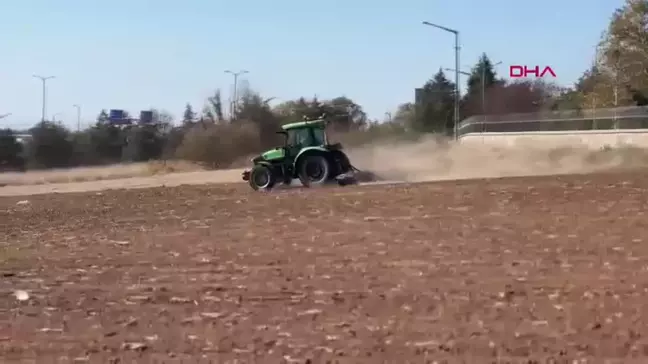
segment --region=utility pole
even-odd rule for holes
[[[42,109],[41,122],[45,122],[46,112],[46,82],[47,80],[55,78],[55,76],[47,76],[33,75],[34,78],[39,78],[42,82]]]
[[[486,76],[486,68],[484,63],[482,63],[481,76],[481,85],[482,109],[482,114],[484,119],[483,121],[485,124],[486,112],[486,96],[485,98],[486,86],[485,78]],[[504,62],[500,61],[492,65],[493,69],[494,68]]]
[[[452,68],[444,68],[444,70],[454,72],[456,76],[457,75],[461,74],[466,76],[470,78],[471,74],[467,72]],[[454,132],[455,140],[459,139],[458,138],[458,124],[456,121],[457,118],[455,114],[455,127]],[[455,113],[458,113],[457,106],[459,103],[455,98]],[[483,93],[484,84],[482,81],[482,95]]]
[[[77,111],[77,132],[80,132],[81,124],[81,106],[78,104],[74,104],[73,107],[75,107]]]
[[[599,45],[595,45],[595,53],[592,65],[592,69],[594,77],[597,78],[599,74]],[[596,89],[592,94],[592,129],[595,130],[597,129],[596,108],[596,104],[597,100],[596,95]]]
[[[460,72],[455,72],[455,89],[454,112],[454,139],[458,140],[459,135],[458,130],[459,132],[460,110],[459,112],[460,102]],[[449,28],[439,25],[424,21],[422,24],[440,29],[453,34],[455,39],[455,69],[459,70],[460,66],[460,54],[459,35],[459,31],[454,29]]]
[[[481,92],[481,112],[484,119],[485,119],[486,111],[486,69],[485,65],[482,65],[481,70],[481,86],[480,84]],[[472,74],[468,72],[463,71],[450,68],[444,68],[444,70],[453,72],[457,72],[464,75],[468,77],[472,76]],[[503,63],[501,61],[493,64],[493,68],[494,67]]]
[[[231,118],[233,118],[235,113],[235,111],[238,106],[238,89],[237,91],[238,83],[238,78],[240,75],[250,73],[246,70],[241,70],[237,72],[234,72],[230,70],[226,70],[225,73],[233,74],[234,78],[234,82],[233,99],[231,103]]]

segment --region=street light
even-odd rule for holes
[[[77,132],[80,132],[81,116],[81,106],[77,104],[74,104],[73,107],[76,108],[77,114]]]
[[[238,90],[237,92],[238,79],[239,75],[246,74],[250,72],[246,70],[241,70],[237,72],[234,72],[230,70],[225,70],[225,73],[233,74],[234,78],[234,83],[233,98],[231,106],[232,110],[231,111],[231,116],[233,119],[235,107],[239,106],[238,105]]]
[[[39,78],[42,82],[42,111],[41,122],[45,122],[46,108],[46,82],[47,80],[55,78],[55,76],[47,76],[33,75],[34,78]]]
[[[443,68],[443,70],[453,72],[459,72],[459,73],[467,76],[471,76],[471,73],[463,71],[457,71],[456,69],[452,68]]]
[[[458,140],[459,120],[460,88],[460,81],[459,72],[455,72],[455,88],[454,121],[454,136],[455,140]],[[439,25],[435,24],[425,21],[423,21],[422,24],[436,28],[454,34],[455,40],[455,69],[459,70],[460,58],[459,31]]]
[[[486,115],[486,111],[485,107],[486,103],[485,98],[486,86],[485,79],[486,73],[486,69],[485,64],[482,63],[481,77],[482,97],[482,112],[484,120],[485,122]],[[492,68],[494,68],[504,62],[500,61],[493,64],[492,63]]]
[[[53,113],[51,121],[54,122],[56,122],[56,118],[57,116],[62,114],[62,112],[58,112],[54,114]]]
[[[486,103],[485,99],[486,85],[486,67],[482,64],[481,75],[481,103],[482,115],[485,119],[486,111],[485,107]],[[469,77],[473,75],[467,72],[462,71],[458,71],[461,74],[465,75]],[[454,69],[450,68],[444,68],[444,70],[454,72],[458,72]],[[500,61],[491,65],[495,67],[503,63],[504,62]]]

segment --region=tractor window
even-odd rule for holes
[[[310,146],[310,134],[308,129],[294,129],[289,132],[288,145],[295,146]]]
[[[325,134],[324,129],[315,128],[314,130],[313,128],[314,141],[313,145],[325,145],[326,143],[326,138]]]

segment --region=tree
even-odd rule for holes
[[[580,93],[581,109],[585,109],[608,108],[618,106],[620,99],[627,99],[627,92],[619,90],[618,86],[615,82],[614,75],[595,64],[587,70],[575,84],[575,90]],[[616,89],[616,99],[615,96],[615,87]]]
[[[322,108],[323,113],[327,116],[334,128],[339,131],[347,131],[356,130],[363,127],[367,124],[367,116],[362,107],[346,96],[339,96],[323,103]]]
[[[165,139],[162,130],[160,130],[160,125],[152,124],[147,125],[140,125],[126,130],[126,144],[122,151],[122,158],[124,161],[135,162],[148,161],[148,160],[160,158],[164,149],[164,143]]]
[[[489,114],[496,115],[515,113],[530,113],[545,109],[546,110],[551,109],[553,104],[553,90],[545,83],[541,81],[537,81],[524,80],[501,85],[497,85],[490,88],[486,95],[486,99],[489,106]]]
[[[398,125],[405,127],[415,124],[415,103],[408,102],[399,105],[396,112],[392,118],[392,122]]]
[[[596,61],[601,69],[601,73],[607,74],[608,84],[612,83],[615,90],[624,92],[620,103],[618,95],[616,105],[631,104],[641,102],[648,97],[648,0],[626,0],[624,6],[616,10],[599,46],[600,57]]]
[[[74,149],[70,136],[70,132],[66,128],[59,124],[47,121],[38,123],[34,128],[29,130],[32,137],[28,145],[28,161],[31,166],[38,168],[57,168],[68,167],[73,159]]]
[[[87,131],[89,144],[86,148],[87,153],[92,153],[94,156],[95,163],[101,164],[116,163],[120,162],[122,157],[123,149],[126,145],[126,136],[128,132],[128,128],[123,128],[109,124],[99,122]]]
[[[486,95],[488,90],[495,85],[500,85],[504,82],[498,79],[491,61],[484,52],[476,64],[473,68],[467,82],[467,90],[462,101],[462,116],[467,117],[479,114],[489,114],[488,104],[486,102]]]
[[[217,89],[212,96],[208,98],[206,103],[203,108],[201,120],[206,121],[213,123],[219,123],[225,121],[223,110],[223,106],[221,98],[221,93],[219,89]]]
[[[575,89],[569,88],[563,88],[560,92],[555,101],[554,105],[553,110],[574,110],[581,111],[584,103],[584,94]]]
[[[323,112],[319,100],[315,97],[309,101],[305,97],[301,97],[295,100],[290,100],[279,104],[273,108],[273,112],[280,116],[282,124],[292,122],[300,121],[306,118],[318,118]]]
[[[17,139],[14,132],[10,129],[0,129],[0,171],[13,170],[22,170],[24,167],[24,159],[22,156],[23,150],[23,146]]]
[[[182,121],[184,125],[190,124],[194,122],[196,118],[196,114],[193,110],[192,104],[188,103],[187,102],[183,115],[183,119]]]
[[[249,89],[245,89],[240,96],[237,109],[233,111],[236,116],[235,123],[251,123],[257,127],[259,139],[259,144],[264,147],[275,145],[280,141],[276,132],[281,124],[280,119],[277,115],[272,112],[272,109],[266,101],[260,94]]]
[[[96,119],[97,122],[100,123],[107,123],[109,120],[109,116],[108,112],[104,109],[102,109],[100,113],[98,115]]]
[[[163,109],[151,108],[153,124],[158,126],[162,130],[169,130],[174,122],[174,116],[168,111]]]
[[[276,106],[271,110],[278,115],[282,123],[294,122],[306,119],[316,119],[324,116],[330,121],[331,125],[334,130],[343,132],[360,129],[367,124],[367,116],[362,107],[351,99],[345,96],[339,96],[329,100],[320,100],[316,97],[309,99],[302,97],[296,100],[290,100],[282,103]]]
[[[454,94],[455,84],[448,80],[441,68],[433,77],[432,79],[425,83],[423,87],[417,91],[416,104],[416,117],[412,128],[417,131],[423,132],[448,133],[454,128]]]

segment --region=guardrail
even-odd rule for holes
[[[488,115],[481,115],[470,117],[459,124],[459,136],[474,133],[497,133],[520,132],[561,131],[608,130],[648,129],[648,107],[626,107],[622,108],[577,110],[550,111],[522,114]]]
[[[619,129],[616,130],[541,131],[478,133],[463,134],[459,139],[459,143],[472,144],[486,144],[503,147],[537,147],[542,148],[551,147],[551,148],[564,146],[575,147],[582,146],[592,148],[596,148],[619,146],[632,146],[644,148],[648,148],[648,129]]]

